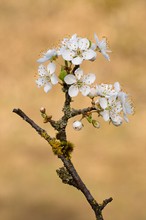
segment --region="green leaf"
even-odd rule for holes
[[[92,114],[91,114],[87,116],[86,117],[87,121],[90,123],[92,123]]]
[[[89,44],[90,42],[89,47],[90,48],[92,44],[92,43],[89,39]]]
[[[59,80],[60,78],[63,82],[64,80],[64,79],[67,74],[66,70],[62,69],[59,75]]]

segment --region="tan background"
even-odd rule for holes
[[[63,96],[59,95],[60,87],[55,87],[49,94],[45,94],[42,89],[37,89],[34,76],[37,71],[37,60],[41,51],[56,45],[65,36],[76,33],[93,39],[94,31],[99,37],[107,36],[112,50],[111,62],[107,62],[101,55],[94,63],[86,62],[83,66],[87,73],[91,71],[97,73],[97,82],[113,83],[117,81],[121,82],[126,91],[132,95],[136,108],[136,114],[130,118],[130,123],[117,128],[101,120],[101,130],[96,130],[86,123],[84,129],[80,132],[73,131],[70,124],[68,131],[68,139],[75,143],[76,147],[72,159],[81,176],[99,202],[111,195],[115,200],[104,211],[105,220],[146,220],[146,116],[145,112],[146,104],[146,64],[146,0],[98,0],[83,1],[35,0],[0,0],[0,103],[0,133],[1,137],[0,158],[0,220],[69,220],[94,219],[94,214],[80,192],[71,187],[62,184],[54,170],[62,165],[52,153],[46,142],[37,135],[33,129],[11,112],[14,107],[20,107],[41,126],[45,128],[51,135],[55,132],[47,125],[43,124],[39,112],[40,106],[45,106],[48,112],[53,114],[53,119],[58,119],[61,115],[61,107],[63,103]],[[85,107],[89,102],[80,95],[75,106]]]

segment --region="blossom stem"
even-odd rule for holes
[[[75,65],[72,71],[73,74],[80,66],[81,65]]]

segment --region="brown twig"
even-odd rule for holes
[[[95,111],[98,112],[96,108],[92,106],[93,107],[89,107],[81,109],[72,109],[71,113],[71,117],[74,117],[81,114],[84,115],[88,113],[89,112]]]
[[[61,154],[57,157],[61,159],[64,165],[71,176],[74,184],[71,184],[78,189],[83,193],[87,200],[90,205],[94,211],[96,218],[96,220],[104,220],[103,218],[102,211],[106,206],[106,205],[112,201],[112,198],[106,199],[104,200],[102,204],[97,203],[97,202],[93,197],[90,192],[85,185],[78,174],[72,163],[70,159],[66,158],[64,155]],[[13,112],[20,116],[23,119],[33,127],[41,136],[45,138],[46,142],[47,140],[49,144],[51,142],[49,141],[53,139],[48,135],[46,131],[40,127],[31,119],[20,109],[13,109]],[[66,140],[66,135],[65,138]],[[68,120],[67,118],[66,120]],[[64,116],[65,118],[65,115]]]

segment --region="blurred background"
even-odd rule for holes
[[[132,96],[136,111],[135,115],[130,117],[130,123],[125,123],[120,127],[115,127],[106,123],[101,119],[101,127],[98,131],[85,122],[83,131],[77,132],[71,128],[71,121],[68,128],[68,139],[76,145],[72,158],[73,162],[80,175],[98,202],[102,202],[106,198],[112,196],[115,200],[104,209],[105,220],[146,220],[146,214],[146,99],[146,4],[146,0],[83,0],[65,1],[37,0],[0,0],[0,7],[0,96],[0,136],[1,141],[0,154],[0,220],[7,220],[82,220],[95,219],[93,213],[82,194],[72,187],[63,184],[54,171],[63,165],[53,154],[47,143],[37,135],[33,129],[12,112],[13,108],[20,108],[42,127],[46,129],[53,136],[54,132],[49,125],[43,124],[39,111],[41,106],[46,107],[48,114],[52,114],[54,119],[59,119],[62,115],[61,110],[64,99],[59,86],[54,87],[47,95],[35,85],[35,76],[38,66],[36,60],[40,57],[40,53],[57,44],[64,37],[76,33],[81,36],[94,40],[92,35],[96,32],[99,37],[106,36],[112,51],[110,55],[111,62],[106,61],[100,54],[96,62],[86,62],[82,65],[86,73],[93,72],[97,74],[97,83],[113,83],[118,80],[122,85],[124,90]],[[85,107],[90,103],[87,98],[80,96],[73,103],[73,107]]]

